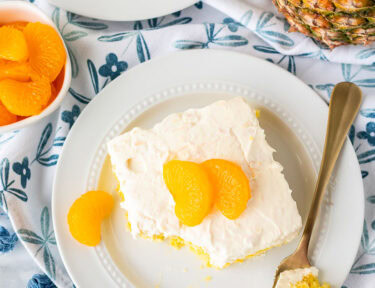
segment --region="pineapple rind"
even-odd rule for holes
[[[350,44],[356,44],[365,45],[375,40],[375,3],[371,0],[352,0],[348,2],[337,0],[273,0],[279,11],[285,15],[291,27],[290,31],[298,31],[306,35],[314,38],[332,49],[338,46]]]

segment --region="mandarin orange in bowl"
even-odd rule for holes
[[[0,2],[0,109],[3,113],[0,123],[0,134],[28,126],[48,116],[58,108],[69,89],[71,78],[71,65],[67,49],[58,29],[47,15],[34,5],[23,1]]]

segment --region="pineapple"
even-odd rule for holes
[[[297,31],[314,38],[325,44],[332,49],[337,46],[351,44],[361,44],[366,45],[375,40],[375,1],[369,0],[273,0],[274,4],[278,7],[279,11],[283,13],[291,26],[290,31]]]

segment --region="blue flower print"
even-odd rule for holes
[[[104,77],[110,77],[111,80],[114,80],[116,78],[123,72],[128,68],[128,66],[127,62],[123,61],[118,61],[118,57],[113,53],[111,53],[106,56],[106,64],[102,65],[99,69],[99,74]]]
[[[366,126],[366,131],[362,131],[358,132],[357,137],[360,139],[366,139],[371,146],[375,146],[375,122],[368,122]]]
[[[51,278],[55,279],[56,275],[56,267],[55,260],[53,256],[51,251],[52,245],[56,245],[56,242],[53,229],[51,223],[48,207],[44,207],[41,214],[40,223],[40,227],[41,233],[38,234],[28,229],[19,229],[17,232],[21,240],[28,243],[35,245],[38,247],[33,257],[37,257],[38,253],[41,252],[43,260],[47,273]]]
[[[27,288],[53,288],[57,287],[49,278],[47,275],[43,274],[36,274],[32,276],[27,285]]]
[[[61,117],[61,119],[65,122],[69,124],[70,128],[72,127],[75,121],[78,117],[79,116],[81,111],[80,110],[79,106],[75,105],[72,107],[72,111],[63,111]]]
[[[8,209],[5,194],[6,191],[8,195],[12,195],[25,202],[28,200],[28,197],[24,191],[18,188],[13,187],[15,182],[14,178],[13,180],[9,179],[10,165],[10,161],[6,158],[4,158],[0,163],[0,206],[3,210],[3,211],[7,212]]]
[[[238,31],[238,27],[243,25],[241,23],[237,22],[233,19],[228,17],[223,20],[223,24],[226,24],[227,25],[229,30],[232,32],[236,32]]]
[[[16,234],[14,233],[11,235],[7,229],[5,227],[1,226],[0,227],[0,251],[1,253],[5,253],[10,251],[13,250],[14,247],[18,240],[18,238]]]
[[[21,178],[21,184],[23,188],[26,188],[27,182],[30,178],[31,176],[31,172],[29,168],[29,161],[27,157],[24,157],[22,163],[18,162],[15,162],[12,167],[15,173],[17,173]]]

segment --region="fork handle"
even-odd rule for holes
[[[336,85],[333,90],[329,106],[329,112],[325,142],[323,154],[318,179],[316,185],[313,199],[302,237],[297,250],[303,250],[307,254],[312,232],[318,215],[325,191],[334,167],[350,127],[358,112],[361,104],[362,96],[361,90],[355,84],[348,82],[343,82]]]

